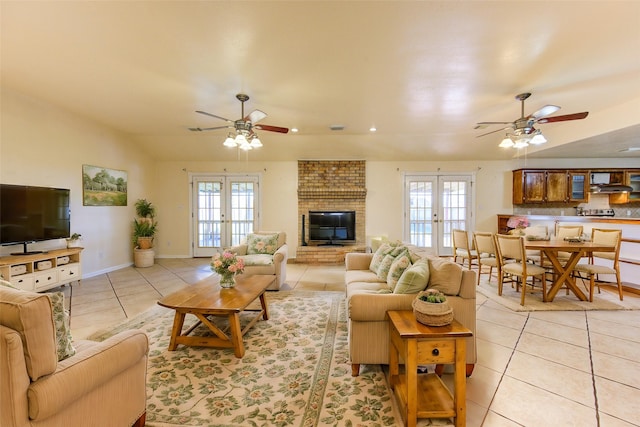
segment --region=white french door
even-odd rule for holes
[[[452,229],[472,230],[472,174],[466,175],[458,175],[406,174],[405,179],[405,209],[404,240],[421,247],[432,248],[437,255],[452,255]]]
[[[259,175],[246,176],[220,175],[192,175],[192,244],[194,257],[209,257],[226,247],[240,244],[241,240],[256,227],[259,216]]]

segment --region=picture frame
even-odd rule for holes
[[[127,189],[128,175],[126,171],[91,165],[82,165],[83,206],[127,206]]]

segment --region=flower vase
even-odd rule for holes
[[[231,288],[235,286],[236,282],[235,277],[235,273],[227,272],[225,273],[220,274],[220,286],[223,288]]]

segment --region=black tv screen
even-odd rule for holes
[[[355,229],[356,225],[355,216],[355,211],[309,211],[309,239],[312,241],[336,242],[343,241],[355,241]]]
[[[0,184],[0,245],[19,244],[70,237],[70,190],[55,188]]]

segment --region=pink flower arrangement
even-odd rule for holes
[[[529,226],[529,222],[527,218],[520,216],[511,216],[507,222],[507,226],[511,228],[521,229]]]
[[[243,259],[237,257],[236,254],[229,251],[224,251],[222,254],[216,253],[213,258],[213,262],[211,264],[212,270],[221,275],[237,274],[241,274],[244,270],[245,265]]]

